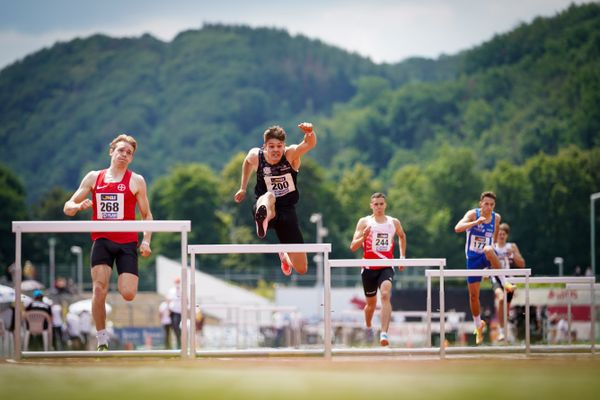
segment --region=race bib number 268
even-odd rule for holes
[[[96,193],[97,217],[98,220],[122,220],[124,217],[124,193]]]

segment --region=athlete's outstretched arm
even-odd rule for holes
[[[234,194],[234,200],[238,203],[242,202],[245,199],[247,187],[250,175],[252,172],[257,170],[258,166],[258,160],[259,148],[252,148],[248,153],[244,160],[242,164],[242,169],[240,187],[238,191]]]

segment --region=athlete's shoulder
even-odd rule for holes
[[[85,184],[93,186],[101,173],[106,170],[92,170],[87,173],[82,180],[82,184]]]
[[[131,180],[133,180],[137,182],[144,182],[145,184],[145,180],[143,176],[142,175],[130,170],[131,174]]]

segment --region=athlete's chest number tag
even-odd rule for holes
[[[122,220],[124,217],[124,193],[96,193],[97,217],[98,220]]]
[[[375,250],[379,252],[385,252],[390,250],[390,242],[389,237],[387,233],[377,233],[375,239]]]
[[[484,247],[485,247],[487,243],[487,239],[486,237],[476,236],[471,236],[471,241],[469,249],[474,252],[479,253],[483,253]]]
[[[267,188],[267,190],[275,195],[275,197],[280,197],[285,195],[296,190],[291,174],[290,173],[279,176],[265,176],[264,178]]]

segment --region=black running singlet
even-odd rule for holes
[[[276,198],[276,206],[295,205],[299,199],[299,192],[297,186],[297,171],[295,171],[287,160],[284,153],[281,159],[277,164],[271,165],[266,161],[263,150],[259,149],[259,160],[257,172],[257,182],[255,188],[256,199],[268,191],[274,194]]]

